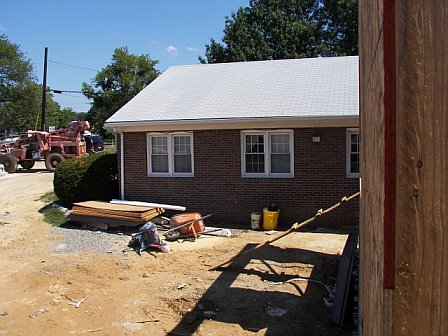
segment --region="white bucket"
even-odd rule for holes
[[[255,213],[251,213],[251,228],[254,230],[259,230],[260,228],[260,224],[261,214],[257,212],[253,212]]]

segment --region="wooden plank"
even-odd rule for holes
[[[163,204],[155,203],[151,203],[138,201],[120,200],[116,199],[112,199],[111,202],[113,204],[124,204],[138,206],[146,206],[159,208],[168,209],[166,210],[185,211],[186,207],[174,205]]]
[[[384,193],[385,183],[384,170],[385,165],[384,152],[385,143],[384,122],[384,74],[383,61],[384,57],[383,28],[383,0],[359,0],[359,39],[360,85],[361,149],[361,163],[360,167],[362,180],[361,187],[360,218],[360,323],[363,336],[378,336],[389,335],[391,328],[387,323],[386,319],[393,302],[385,294],[383,286],[384,256],[384,208],[385,202]]]
[[[331,322],[336,324],[339,326],[343,326],[346,319],[346,311],[350,290],[352,283],[352,279],[354,256],[357,248],[358,238],[358,233],[350,233],[347,239],[339,265],[337,279],[335,296],[330,318]]]
[[[90,217],[80,216],[72,214],[69,214],[68,218],[72,221],[84,223],[99,223],[106,224],[110,227],[125,226],[135,227],[146,223],[146,221],[139,222],[135,222],[118,220],[110,219],[95,217]]]
[[[395,28],[395,1],[383,0],[383,57],[384,79],[384,152],[384,219],[383,223],[384,237],[383,287],[387,289],[393,289],[395,284],[395,218],[396,196],[396,51]]]
[[[96,215],[94,214],[100,213],[104,215],[110,214],[111,215],[116,215],[139,219],[139,218],[143,218],[148,215],[153,213],[155,212],[162,213],[165,211],[162,209],[153,209],[143,212],[138,212],[134,213],[125,211],[107,210],[101,209],[95,209],[76,206],[73,206],[72,211],[78,213],[91,214]]]
[[[94,201],[84,201],[86,202],[82,202],[74,203],[74,206],[88,207],[90,208],[97,209],[114,210],[121,211],[138,212],[142,212],[147,211],[151,209],[154,209],[156,207],[141,206],[122,204],[113,204],[108,202]]]
[[[448,43],[448,6],[446,1],[428,0],[423,2],[415,0],[398,0],[397,5],[397,38],[400,48],[398,52],[397,95],[397,173],[398,179],[396,219],[397,228],[395,313],[394,330],[396,335],[448,335],[448,176]]]
[[[72,210],[74,211],[95,212],[109,213],[116,214],[114,213],[124,214],[135,217],[142,216],[147,213],[150,213],[156,211],[163,211],[163,209],[158,208],[150,209],[146,211],[138,212],[134,212],[115,210],[99,209],[91,208],[87,207],[73,206]]]
[[[447,197],[448,193],[447,168],[448,120],[446,110],[448,93],[448,44],[442,42],[447,40],[448,28],[448,7],[444,1],[430,0],[425,2],[401,0],[395,2],[395,18],[397,55],[396,148],[396,206],[384,217],[385,194],[394,194],[384,190],[384,168],[388,166],[383,161],[385,135],[383,126],[388,124],[381,110],[383,94],[388,94],[378,78],[384,76],[382,65],[375,60],[384,53],[384,44],[380,42],[378,48],[373,46],[375,31],[382,28],[383,1],[371,1],[361,0],[360,5],[361,130],[362,157],[361,162],[362,187],[361,216],[361,299],[362,335],[448,335],[448,250]],[[378,226],[392,217],[395,210],[395,290],[384,290],[379,286],[386,283],[380,272],[387,269],[383,263],[393,259],[386,257],[384,248],[392,250],[381,238],[390,236]],[[391,228],[386,225],[383,229]]]
[[[98,211],[99,212],[80,212],[74,211],[73,214],[78,216],[91,217],[96,217],[110,219],[121,220],[125,221],[138,222],[147,221],[163,213],[163,211],[158,211],[154,210],[154,211],[140,218],[135,218],[126,216],[122,216],[118,214],[104,214]]]
[[[395,300],[395,290],[387,289],[385,289],[384,292],[384,299],[383,299],[386,304],[383,305],[384,313],[383,311],[384,322],[383,320],[384,332],[383,336],[390,336],[394,335],[393,327],[394,325],[394,304],[393,304]]]

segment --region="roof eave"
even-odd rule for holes
[[[318,127],[359,127],[359,115],[345,115],[343,116],[330,116],[326,117],[318,116],[296,117],[251,118],[208,119],[182,120],[137,121],[105,122],[104,128],[113,130],[118,133],[127,132],[164,131],[208,130],[209,129],[243,129],[266,128],[295,128]]]

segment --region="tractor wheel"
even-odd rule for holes
[[[48,170],[52,172],[54,172],[55,171],[58,164],[65,160],[65,159],[61,154],[57,153],[52,153],[48,155],[45,161],[45,165]]]
[[[19,164],[21,165],[23,169],[28,170],[32,168],[34,166],[35,162],[32,160],[27,160],[23,161]]]
[[[17,164],[17,159],[13,154],[9,153],[8,153],[4,155],[0,155],[0,164],[3,164],[4,166],[5,171],[9,173],[13,173],[16,171],[18,163]]]

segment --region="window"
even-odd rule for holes
[[[347,156],[346,160],[347,164],[347,178],[359,178],[360,165],[359,144],[360,146],[359,129],[347,129],[347,148],[346,150]]]
[[[191,133],[148,133],[148,176],[193,176],[193,138]]]
[[[242,176],[247,177],[293,177],[293,132],[288,130],[277,131],[242,131]]]

